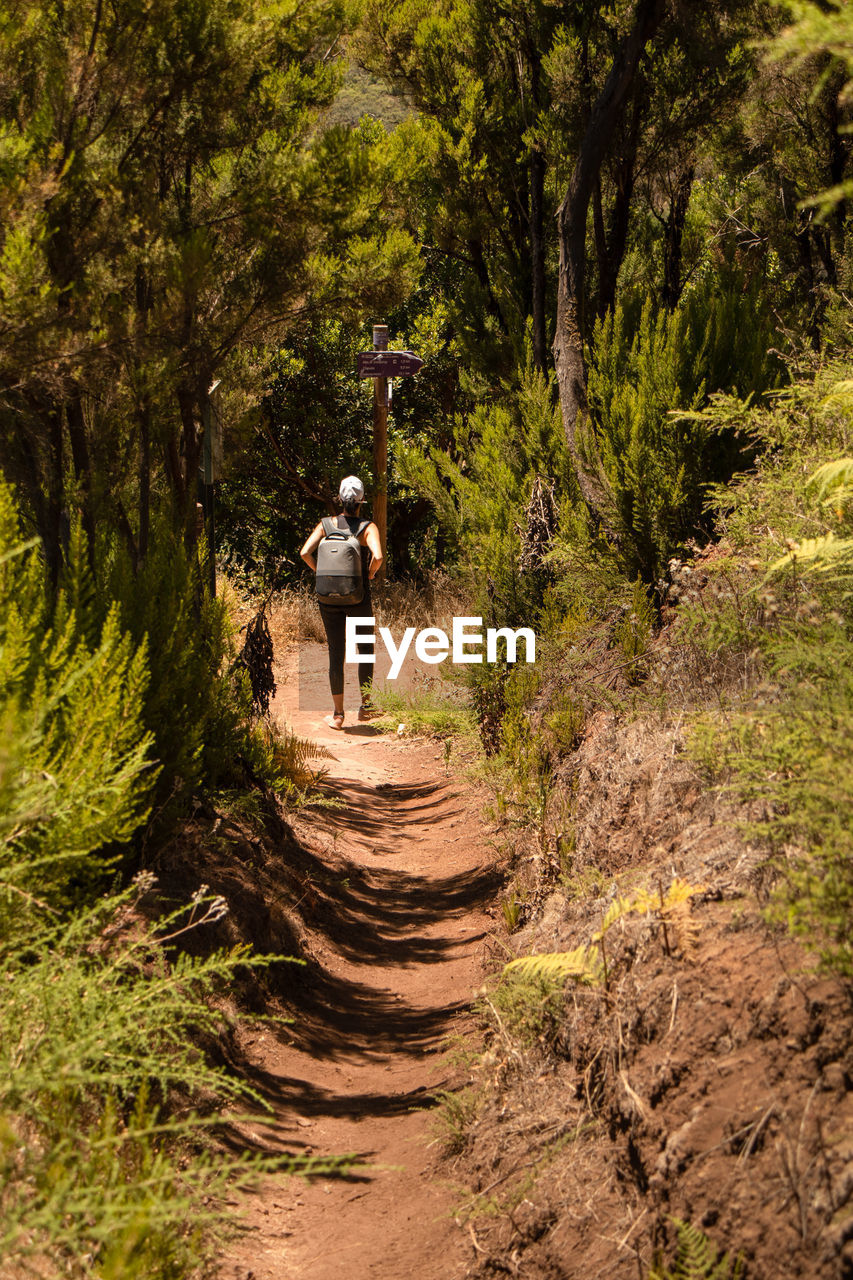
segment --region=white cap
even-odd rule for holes
[[[360,479],[355,476],[349,476],[342,480],[340,485],[339,492],[340,499],[345,503],[354,501],[361,503],[364,499],[364,487]]]

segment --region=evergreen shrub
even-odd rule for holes
[[[593,339],[588,388],[591,432],[585,443],[591,462],[597,457],[605,475],[613,509],[606,513],[618,536],[620,568],[631,579],[639,572],[649,585],[661,578],[669,557],[691,537],[707,538],[709,527],[703,519],[707,486],[724,481],[747,460],[741,435],[712,428],[707,418],[696,414],[714,391],[733,391],[743,399],[768,387],[779,372],[768,352],[774,338],[767,307],[756,288],[733,283],[724,288],[711,278],[686,294],[674,312],[656,308],[650,297],[645,303],[636,330],[629,325],[628,311],[620,304],[597,323]]]
[[[152,758],[153,737],[144,722],[144,702],[148,688],[146,643],[136,645],[121,627],[119,609],[109,606],[97,622],[82,583],[90,582],[79,535],[72,542],[69,573],[53,610],[49,603],[39,549],[23,546],[11,490],[0,483],[0,929],[26,929],[31,910],[39,902],[55,910],[67,906],[82,889],[89,891],[109,863],[109,847],[128,840],[147,816],[157,771]]]
[[[403,478],[412,490],[431,499],[448,541],[473,577],[476,592],[475,607],[487,626],[528,625],[541,603],[550,575],[522,571],[519,562],[528,503],[536,476],[555,482],[556,504],[563,507],[574,492],[559,408],[552,393],[554,382],[527,363],[515,387],[505,385],[499,398],[478,404],[470,415],[456,417],[453,452],[433,447],[425,452],[412,445],[402,451],[398,461]]]
[[[24,940],[8,932],[0,939],[0,959],[5,977],[0,994],[0,1248],[4,1274],[52,1274],[120,1280],[179,1280],[204,1273],[228,1214],[213,1198],[244,1185],[253,1172],[251,1162],[215,1157],[204,1137],[210,1125],[196,1110],[257,1101],[241,1081],[207,1062],[197,1046],[200,1034],[219,1035],[222,1020],[208,1001],[247,959],[241,952],[199,959],[181,956],[170,966],[136,910],[137,898],[151,886],[145,881],[63,921],[37,924]],[[175,915],[161,922],[161,927],[179,926]]]
[[[173,707],[180,707],[181,676],[218,692],[192,748],[199,770],[206,765],[204,734],[242,721],[220,667],[225,629],[207,624],[185,563],[172,556],[172,575],[136,617],[126,603],[136,599],[128,585],[123,603],[101,603],[84,537],[74,526],[56,596],[47,582],[39,546],[23,542],[12,492],[0,484],[0,973],[0,1269],[4,1275],[49,1274],[119,1280],[182,1280],[204,1274],[228,1214],[221,1199],[252,1176],[252,1163],[203,1153],[209,1124],[196,1111],[258,1101],[237,1078],[208,1061],[199,1045],[221,1035],[223,1018],[210,999],[229,985],[240,965],[265,963],[238,951],[195,959],[166,947],[189,928],[219,919],[228,905],[199,889],[190,905],[158,921],[156,936],[139,910],[140,898],[155,886],[146,872],[124,892],[102,896],[106,872],[148,816],[157,777],[155,744],[169,745],[168,706],[152,700],[147,665],[152,648],[162,663],[171,651]],[[186,643],[202,674],[180,664]],[[141,628],[138,645],[123,624],[127,618]],[[157,585],[143,573],[141,588]]]
[[[852,413],[849,398],[837,392],[838,367],[828,367],[813,381],[801,381],[767,407],[740,409],[743,425],[763,447],[755,468],[713,496],[719,522],[731,545],[728,558],[742,565],[742,588],[708,590],[683,608],[680,621],[685,637],[717,653],[729,645],[751,646],[763,665],[765,680],[757,695],[724,717],[703,717],[694,729],[693,750],[715,776],[731,779],[744,797],[762,800],[767,816],[748,827],[772,848],[781,879],[770,913],[782,917],[831,970],[853,978],[853,849],[849,819],[853,798],[853,563],[843,550],[853,534],[853,517],[844,451],[850,447]],[[711,407],[709,418],[723,412],[729,420],[737,413],[734,404]]]
[[[134,642],[145,645],[149,676],[142,709],[143,722],[153,738],[152,750],[160,769],[155,804],[164,819],[179,809],[190,793],[202,786],[213,789],[247,781],[245,768],[263,775],[266,767],[262,743],[252,731],[251,685],[243,672],[232,674],[236,657],[233,628],[225,600],[210,597],[202,581],[205,549],[189,552],[167,526],[157,527],[145,564],[135,569],[123,549],[111,546],[100,567],[95,609],[102,612],[106,602],[116,600],[120,621]]]

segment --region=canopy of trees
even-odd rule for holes
[[[418,383],[399,389],[392,421],[392,530],[400,569],[455,554],[456,543],[427,534],[435,501],[411,486],[411,448],[460,460],[458,426],[487,405],[511,405],[529,365],[553,379],[573,472],[590,525],[624,545],[624,459],[611,465],[610,406],[589,386],[599,340],[616,311],[628,345],[643,316],[688,307],[716,350],[711,381],[700,358],[680,379],[678,395],[658,397],[658,417],[743,383],[734,332],[724,332],[725,297],[746,299],[768,350],[819,349],[839,336],[847,265],[848,101],[842,39],[829,30],[780,29],[776,11],[752,0],[683,7],[642,0],[608,6],[459,0],[302,4],[215,0],[193,5],[15,2],[4,9],[0,42],[2,256],[0,260],[0,460],[56,581],[75,514],[93,549],[101,533],[120,539],[136,570],[146,560],[157,519],[191,542],[210,386],[219,380],[229,440],[222,545],[236,565],[287,579],[301,528],[333,497],[336,473],[369,464],[369,407],[351,374],[370,319],[388,320],[393,338],[429,357]],[[725,442],[693,462],[695,499],[662,517],[670,532],[656,555],[627,553],[650,581],[678,540],[701,534],[701,485],[722,479],[736,456]],[[756,392],[781,375],[767,360],[746,382]],[[819,211],[808,201],[824,190],[836,193]]]

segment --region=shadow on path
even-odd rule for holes
[[[435,1086],[397,1087],[384,1073],[405,1059],[411,1064],[442,1049],[453,1023],[471,1007],[468,985],[432,984],[427,967],[465,959],[485,938],[481,914],[499,889],[500,875],[477,847],[454,848],[453,874],[427,874],[431,864],[439,871],[449,842],[460,840],[456,824],[470,818],[457,792],[445,781],[372,785],[343,778],[327,789],[345,802],[342,808],[323,811],[311,829],[332,837],[332,849],[302,848],[301,872],[306,888],[302,908],[306,925],[320,941],[321,958],[294,972],[288,995],[291,1024],[269,1033],[288,1060],[281,1073],[247,1060],[239,1066],[250,1084],[281,1114],[287,1112],[304,1117],[389,1117],[430,1106]],[[380,1088],[346,1090],[346,1075],[371,1066]],[[317,1070],[306,1062],[304,1079],[293,1050],[329,1067],[317,1080],[306,1078]],[[362,860],[378,852],[385,857],[373,867]]]

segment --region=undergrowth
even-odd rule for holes
[[[648,1280],[741,1280],[745,1273],[743,1261],[740,1255],[732,1259],[728,1253],[721,1255],[718,1249],[702,1230],[694,1225],[679,1219],[672,1219],[678,1235],[675,1257],[671,1267],[666,1266],[659,1257],[648,1273]]]
[[[491,1019],[501,1032],[507,1036],[510,1042],[523,1048],[530,1048],[537,1044],[551,1046],[561,1030],[564,1011],[564,981],[560,975],[541,971],[520,974],[512,981],[500,983],[490,995],[480,997],[477,1007],[486,1024]]]
[[[843,450],[850,448],[852,402],[849,393],[823,375],[815,384],[795,386],[768,408],[740,410],[742,426],[762,441],[765,449],[755,470],[712,499],[732,551],[721,559],[728,585],[725,589],[693,591],[682,607],[680,623],[686,640],[703,646],[710,655],[738,649],[755,653],[763,680],[745,698],[699,718],[691,735],[692,751],[712,780],[735,788],[757,814],[745,826],[746,833],[765,842],[774,856],[779,881],[770,916],[787,921],[792,931],[816,953],[823,967],[853,978],[853,847],[848,816],[853,804],[853,565],[845,549],[853,528],[853,510]],[[728,420],[739,411],[728,401],[720,409]]]
[[[389,731],[399,732],[401,736],[421,734],[443,740],[456,739],[472,748],[476,742],[476,732],[472,713],[466,705],[430,688],[402,691],[376,687],[371,694],[371,702],[383,713],[375,724]]]
[[[153,876],[144,872],[125,890],[115,888],[138,855],[140,837],[179,813],[190,788],[247,797],[250,787],[298,785],[314,748],[291,737],[276,738],[250,717],[243,690],[231,677],[225,616],[201,597],[192,564],[177,554],[151,602],[138,599],[139,582],[113,597],[99,589],[80,526],[75,526],[55,595],[37,545],[22,540],[12,493],[0,484],[0,974],[0,1256],[3,1276],[52,1275],[109,1280],[188,1280],[209,1273],[232,1214],[224,1199],[268,1167],[306,1171],[306,1162],[285,1156],[265,1162],[223,1156],[212,1137],[238,1109],[258,1111],[260,1100],[241,1080],[205,1052],[228,1028],[217,1004],[242,969],[267,963],[240,950],[197,958],[180,951],[183,935],[220,919],[229,905],[200,886],[189,904],[149,926],[139,904],[156,889]]]
[[[264,1167],[306,1172],[305,1161],[287,1156],[272,1161],[227,1157],[212,1142],[213,1132],[224,1125],[224,1113],[264,1107],[245,1082],[207,1059],[198,1044],[222,1034],[224,1016],[210,998],[228,987],[241,966],[267,963],[240,950],[197,958],[178,953],[167,963],[163,945],[185,930],[219,918],[226,904],[198,895],[187,926],[185,909],[161,919],[154,934],[136,909],[140,898],[154,889],[153,877],[143,875],[138,883],[63,922],[47,921],[23,938],[5,940],[0,950],[5,979],[0,994],[0,1158],[0,1254],[6,1268],[41,1276],[46,1258],[68,1276],[143,1280],[201,1275],[212,1262],[231,1215],[222,1199],[251,1182]]]

